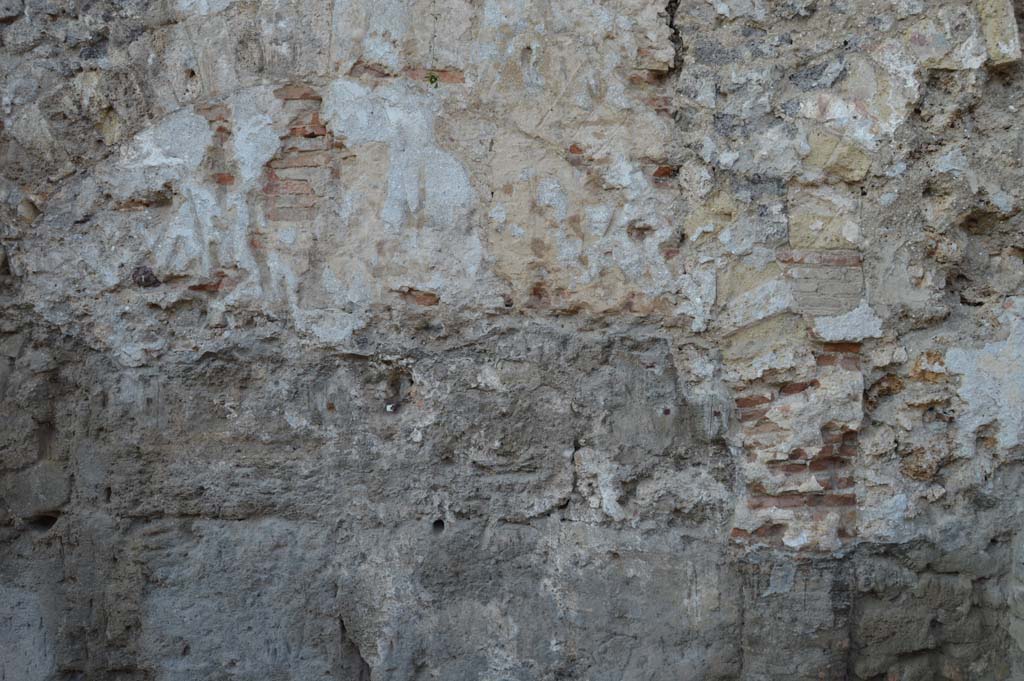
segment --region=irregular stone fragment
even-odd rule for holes
[[[1000,65],[1015,62],[1021,60],[1021,49],[1017,22],[1013,5],[1009,0],[978,0],[978,8],[981,20],[988,52],[989,61],[995,65]]]

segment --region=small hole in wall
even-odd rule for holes
[[[184,657],[189,655],[190,651],[190,645],[186,643],[183,647],[181,652],[181,656]]]
[[[433,522],[432,526],[432,530],[433,534],[437,535],[442,533],[445,529],[445,523],[442,519],[438,519]]]
[[[672,411],[671,408],[665,407],[662,411],[663,415],[667,416],[671,415]]]
[[[196,77],[196,72],[192,69],[187,69],[186,74],[187,79],[192,79]]]
[[[52,528],[56,523],[59,518],[59,514],[55,513],[43,513],[31,516],[24,519],[25,523],[30,527],[37,530],[46,531]]]
[[[104,500],[106,503],[110,503],[112,496],[112,488],[108,486],[104,488]]]

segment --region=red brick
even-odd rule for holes
[[[786,494],[778,496],[762,495],[751,497],[748,501],[748,507],[752,509],[771,508],[791,509],[805,506],[807,501],[804,494]]]
[[[819,382],[815,379],[807,382],[796,382],[785,385],[780,390],[780,395],[784,395],[786,396],[796,394],[804,391],[810,388],[815,388],[819,386]]]
[[[216,184],[221,185],[229,185],[234,184],[235,178],[232,174],[226,173],[218,173],[213,175],[213,178]]]
[[[818,354],[815,356],[816,366],[834,366],[839,364],[840,360],[840,356],[833,354]]]
[[[827,352],[843,353],[852,354],[857,354],[861,351],[862,343],[848,342],[839,342],[835,343],[823,343],[823,349]]]
[[[678,169],[672,166],[659,166],[653,173],[653,177],[657,179],[668,179],[676,176]]]
[[[860,358],[856,356],[843,356],[840,360],[840,366],[844,369],[852,371],[860,371]]]
[[[778,539],[784,534],[787,526],[781,523],[766,523],[752,532],[747,531],[740,528],[732,528],[730,534],[732,538],[740,540],[748,540],[753,538],[764,539]]]
[[[773,397],[771,394],[763,394],[759,395],[750,395],[736,398],[735,403],[737,407],[743,409],[758,406],[772,401]]]
[[[785,524],[777,523],[770,523],[761,526],[754,531],[753,535],[760,538],[781,537],[784,533],[787,527]]]
[[[786,461],[770,461],[768,464],[769,468],[773,470],[788,474],[796,474],[806,472],[809,466],[805,463],[794,463]]]
[[[812,460],[809,465],[809,470],[816,472],[828,471],[833,470],[838,467],[846,467],[846,461],[842,459],[832,456],[820,456]]]
[[[647,85],[656,84],[662,81],[664,74],[662,73],[650,70],[636,70],[629,77],[629,83],[636,85]]]

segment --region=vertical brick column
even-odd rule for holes
[[[287,117],[287,131],[282,137],[281,147],[277,155],[269,162],[265,171],[265,181],[262,189],[265,203],[265,215],[270,226],[276,223],[308,223],[316,218],[324,187],[332,177],[331,152],[335,145],[333,137],[320,119],[321,96],[311,88],[300,85],[289,85],[276,90],[275,95],[282,100],[284,113]]]

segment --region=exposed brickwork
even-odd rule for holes
[[[863,292],[862,256],[859,252],[848,250],[807,250],[781,249],[776,252],[776,260],[783,265],[786,278],[790,280],[797,309],[802,313],[816,315],[838,314],[855,308],[862,298]]]
[[[262,190],[266,220],[270,226],[313,222],[316,218],[327,187],[339,173],[334,163],[345,155],[339,153],[345,146],[335,139],[320,117],[322,98],[314,89],[302,84],[293,84],[276,89],[275,94],[282,102],[285,119],[280,151],[265,167]]]
[[[835,379],[860,373],[860,343],[825,343],[814,346],[815,365],[806,369],[812,374],[801,380],[765,385],[742,392],[735,400],[741,440],[746,451],[745,473],[747,492],[745,519],[754,521],[731,531],[735,541],[814,550],[844,544],[856,537],[857,499],[854,470],[858,451],[858,432],[849,422],[837,423],[821,405],[831,399],[818,392],[837,383]],[[808,438],[804,424],[808,418],[820,418],[815,435]]]

